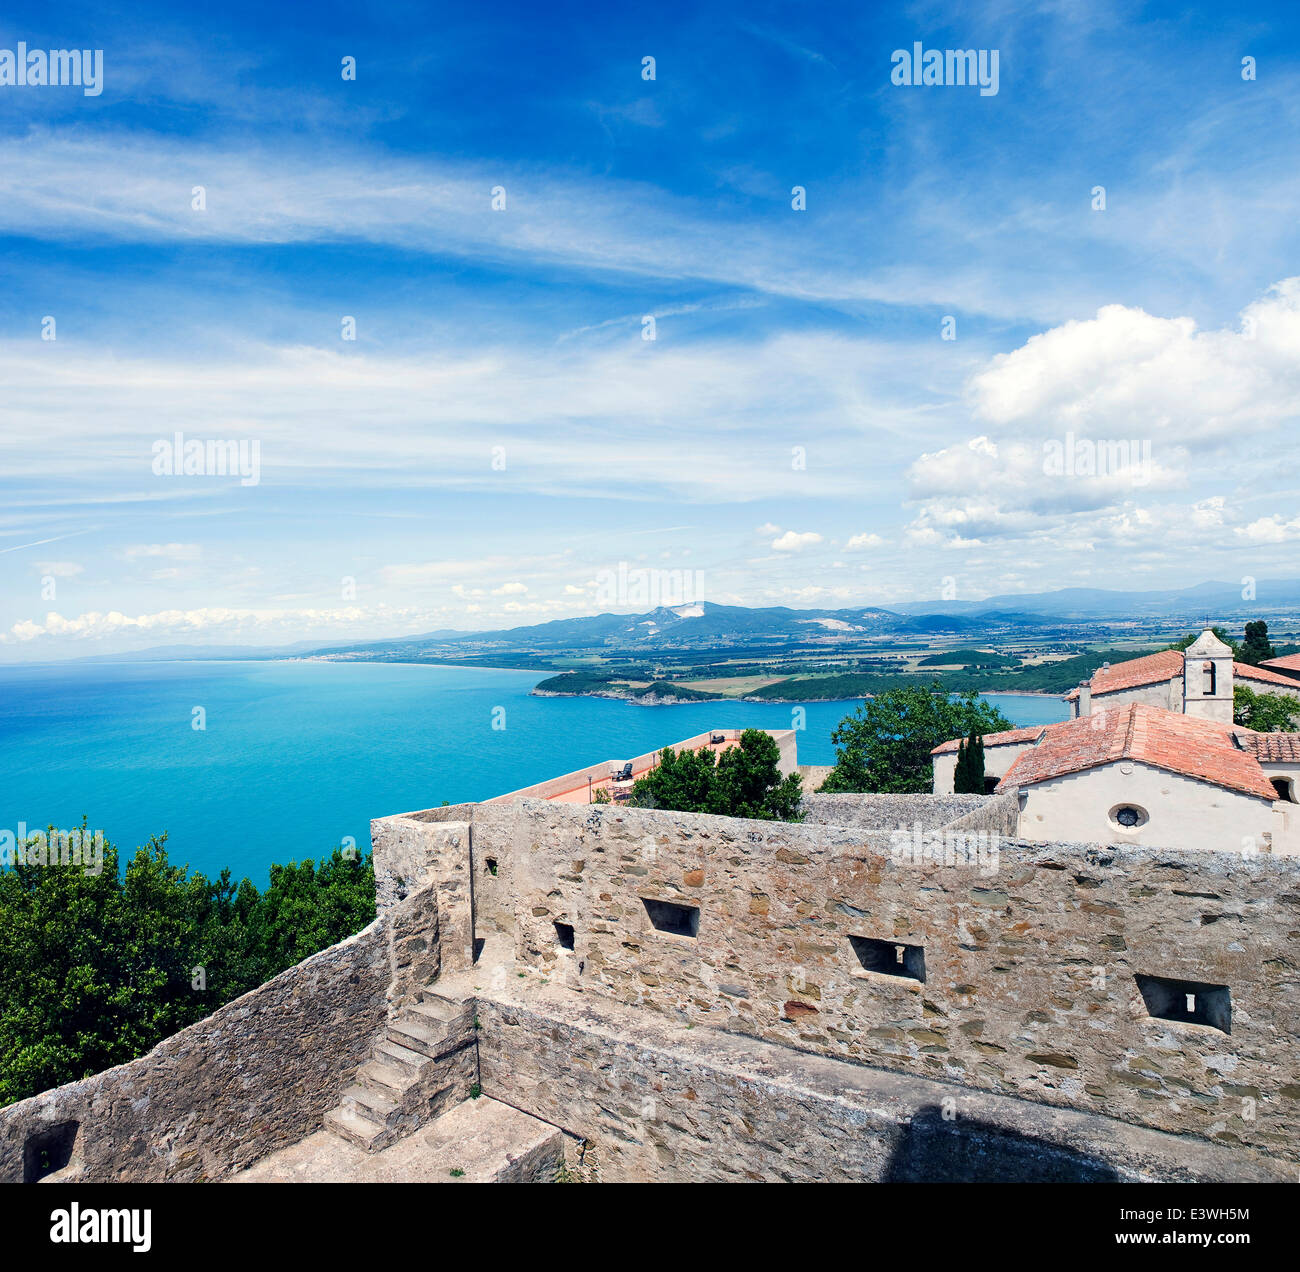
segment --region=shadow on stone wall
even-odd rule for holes
[[[904,1131],[882,1177],[884,1182],[1119,1182],[1122,1177],[1105,1162],[1061,1145],[969,1119],[945,1121],[939,1106],[921,1109]]]

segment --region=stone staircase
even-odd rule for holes
[[[342,1092],[340,1105],[323,1116],[325,1129],[372,1154],[381,1151],[469,1096],[478,1078],[472,1003],[460,1002],[424,988],[418,1001],[405,1008],[387,1024],[384,1038],[372,1048],[371,1059],[357,1070],[354,1083]]]

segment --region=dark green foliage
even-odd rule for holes
[[[583,672],[567,672],[544,679],[535,686],[536,691],[543,693],[571,694],[578,695],[583,694],[590,695],[611,692],[615,692],[612,675],[602,673],[591,673]]]
[[[1234,688],[1234,723],[1258,732],[1290,732],[1300,729],[1300,701],[1287,694],[1264,692],[1258,693],[1243,685],[1237,684]]]
[[[1260,620],[1245,623],[1244,640],[1240,648],[1240,661],[1252,665],[1257,665],[1276,656],[1268,636],[1267,621]]]
[[[634,784],[631,799],[633,805],[700,813],[712,812],[716,771],[715,755],[709,750],[676,752],[666,747],[661,753],[659,764]]]
[[[979,658],[981,664],[1000,659],[1000,666],[967,665],[966,670],[945,672],[942,681],[951,692],[996,692],[1008,690],[1064,694],[1107,662],[1121,662],[1157,652],[1155,648],[1101,648],[1054,662],[1018,665],[1016,657],[973,650],[933,656],[943,661],[966,653]],[[539,691],[578,694],[604,694],[632,699],[668,694],[693,700],[726,698],[725,694],[688,688],[680,682],[700,674],[723,675],[781,674],[782,669],[763,662],[746,662],[729,655],[714,662],[694,654],[670,672],[677,680],[658,679],[646,688],[632,690],[626,682],[650,679],[654,673],[646,669],[623,666],[555,675],[535,686]],[[897,672],[887,661],[864,656],[857,658],[857,669],[821,675],[816,659],[793,663],[787,677],[744,692],[748,699],[787,702],[859,699],[893,690],[927,684],[921,672]]]
[[[102,872],[90,875],[80,866],[44,866],[17,861],[0,871],[0,1106],[130,1060],[295,963],[366,926],[375,914],[373,867],[369,858],[347,857],[337,850],[317,868],[311,861],[272,868],[270,885],[264,895],[246,879],[235,885],[226,870],[214,881],[168,862],[164,836],[149,840],[119,872],[119,850],[105,843]]]
[[[659,765],[633,785],[632,802],[636,806],[768,820],[796,821],[800,819],[801,779],[797,773],[782,777],[779,768],[779,752],[775,740],[764,730],[746,729],[737,745],[716,756],[712,750],[674,752],[668,747],[661,753]]]
[[[979,735],[1011,729],[1011,721],[971,692],[950,698],[937,681],[931,690],[918,687],[889,690],[862,704],[855,713],[844,718],[831,736],[837,748],[837,765],[820,789],[824,792],[925,792],[933,789],[931,750],[942,742],[965,735]]]
[[[545,679],[534,687],[538,692],[568,695],[602,695],[624,697],[634,699],[646,698],[673,697],[686,701],[701,701],[716,700],[724,696],[715,692],[696,690],[669,680],[657,679],[642,688],[632,689],[626,681],[646,678],[649,672],[622,669],[608,672],[568,672]]]
[[[968,739],[963,740],[959,746],[954,778],[954,792],[959,794],[966,793],[984,794],[985,768],[983,743],[982,738],[972,731]]]
[[[658,680],[642,689],[632,691],[632,696],[638,698],[672,697],[688,701],[703,701],[719,699],[722,695],[715,692],[699,691],[667,680]]]
[[[1014,657],[993,652],[968,648],[938,652],[918,660],[917,667],[959,666],[971,669],[1012,668],[1019,666],[1019,660]]]

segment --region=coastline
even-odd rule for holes
[[[643,697],[606,691],[589,691],[559,692],[552,690],[542,690],[535,687],[530,692],[530,696],[557,698],[601,698],[646,706],[677,705],[699,705],[706,702],[743,702],[770,705],[804,705],[823,702],[860,702],[868,700],[875,695],[859,695],[848,697],[802,698],[768,698],[749,695],[735,697],[723,695],[705,698],[684,698],[673,696],[648,695]],[[975,691],[978,696],[1017,696],[1065,701],[1065,695],[1025,690],[981,689]]]

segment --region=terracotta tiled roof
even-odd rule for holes
[[[1029,785],[1125,759],[1131,760],[1273,801],[1277,795],[1253,752],[1237,744],[1234,727],[1144,704],[1131,703],[1058,725],[1046,731],[1042,742],[1019,755],[998,786],[998,791]]]
[[[1088,683],[1093,697],[1151,684],[1167,681],[1183,675],[1184,655],[1180,650],[1165,650],[1141,658],[1124,661],[1096,670]],[[1076,700],[1080,695],[1076,687],[1066,695],[1067,700]]]
[[[1091,685],[1093,696],[1105,694],[1171,679],[1183,676],[1184,658],[1182,651],[1166,650],[1148,656],[1115,664],[1108,668],[1099,669],[1092,677]]]
[[[1182,676],[1184,667],[1184,653],[1177,650],[1166,650],[1144,657],[1119,663],[1095,671],[1089,683],[1093,698],[1120,691],[1170,680]],[[1242,679],[1286,686],[1295,689],[1298,683],[1295,679],[1263,667],[1233,662],[1234,677]],[[1067,700],[1075,700],[1080,696],[1077,687],[1066,695]],[[1295,664],[1300,670],[1300,655],[1297,655]]]
[[[981,736],[985,748],[998,746],[1037,741],[1047,726],[1040,724]],[[964,739],[956,738],[940,744],[932,750],[931,754],[938,754],[948,752],[956,752]]]
[[[1294,691],[1300,689],[1300,684],[1293,678],[1268,669],[1264,667],[1234,662],[1233,666],[1234,678],[1243,679],[1284,686]]]
[[[1281,762],[1300,763],[1300,733],[1258,733],[1240,730],[1238,737],[1242,745],[1251,750],[1260,762]]]
[[[1279,671],[1288,671],[1300,673],[1300,654],[1292,654],[1264,661],[1263,667]]]

